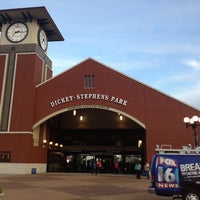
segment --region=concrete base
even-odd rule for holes
[[[45,173],[46,171],[47,164],[45,163],[14,163],[1,163],[0,168],[0,174],[32,174],[41,173]]]

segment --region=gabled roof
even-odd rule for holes
[[[122,73],[117,70],[94,59],[89,57],[90,58],[88,58],[84,60],[79,63],[76,64],[70,68],[62,72],[54,77],[53,77],[46,82],[56,79],[57,77],[61,77],[66,75],[65,74],[72,70],[76,70],[81,67],[81,68],[85,67],[88,69],[89,65],[91,67],[92,71],[94,70],[94,66],[98,66],[99,69],[100,67],[108,70],[107,72],[110,71],[119,75],[122,77],[126,78],[128,80],[133,83],[133,82],[138,84],[144,87],[149,90],[151,90],[166,97],[176,101],[180,103],[186,105],[184,106],[189,106],[189,107],[199,111],[199,109],[187,103],[168,94],[167,94],[164,92],[140,81],[134,78]],[[41,85],[47,83],[45,82],[46,83],[41,83]]]

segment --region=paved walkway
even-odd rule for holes
[[[93,175],[89,174],[55,173],[48,173],[44,174],[16,175],[0,175],[0,185],[4,190],[5,194],[1,200],[123,200],[142,200],[146,199],[151,200],[172,200],[172,198],[166,197],[159,197],[153,194],[148,194],[147,189],[150,184],[150,181],[145,179],[145,177],[139,180],[132,175],[119,175],[103,174]]]

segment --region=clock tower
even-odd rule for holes
[[[64,39],[45,7],[32,7],[30,8],[22,8],[16,9],[0,10],[0,29],[1,33],[0,44],[0,136],[13,137],[9,139],[27,142],[31,141],[29,147],[33,146],[34,134],[33,126],[34,116],[34,102],[36,95],[36,86],[46,81],[52,77],[52,63],[47,54],[48,42],[57,41],[63,41]],[[10,149],[10,152],[14,152],[12,156],[12,162],[29,162],[28,157],[20,156],[18,152],[11,149],[19,149],[20,147],[12,143],[12,148],[4,146],[5,141],[3,144],[0,144],[0,151]],[[1,143],[3,139],[0,137]],[[38,162],[36,159],[34,162]]]
[[[0,23],[1,29],[0,52],[0,61],[1,65],[0,72],[1,76],[0,91],[0,131],[15,131],[20,129],[23,131],[27,130],[31,131],[31,123],[32,119],[27,123],[23,123],[31,111],[33,107],[34,91],[34,87],[50,78],[52,75],[51,66],[51,62],[47,55],[48,42],[53,41],[62,41],[64,40],[58,29],[45,8],[46,7],[36,7],[32,8],[28,8],[4,10],[0,10]],[[19,113],[23,116],[20,121]],[[15,118],[19,118],[17,124]],[[26,103],[27,107],[24,106]]]

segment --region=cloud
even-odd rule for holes
[[[196,85],[196,86],[185,89],[184,89],[178,93],[174,94],[173,96],[181,100],[182,101],[186,102],[196,108],[200,110],[200,84]]]
[[[192,68],[192,69],[199,70],[200,70],[200,61],[199,61],[195,59],[191,59],[189,60],[185,60],[184,63],[186,65]]]
[[[53,76],[55,76],[60,73],[62,73],[72,67],[80,62],[80,60],[76,59],[69,59],[54,57],[53,59],[52,57],[53,66],[52,68],[53,72]]]
[[[161,85],[161,84],[172,83],[176,83],[180,82],[184,83],[182,82],[192,81],[196,79],[196,75],[194,74],[179,74],[181,75],[176,75],[165,77],[164,77],[156,82]]]

